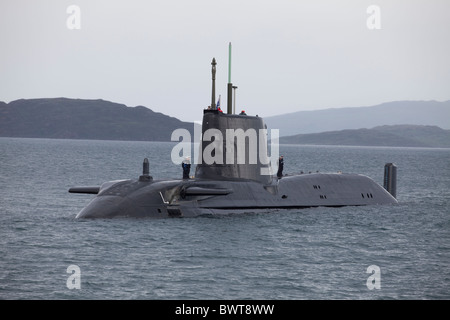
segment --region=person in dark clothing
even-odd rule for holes
[[[280,178],[282,177],[283,173],[282,174],[284,167],[284,160],[282,154],[279,158],[278,162],[278,166],[277,177]]]
[[[182,163],[183,175],[183,179],[189,179],[189,177],[191,165],[189,158],[190,157],[186,157],[184,161]]]

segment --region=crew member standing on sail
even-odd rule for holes
[[[284,166],[284,160],[282,154],[279,158],[278,162],[278,166],[277,177],[280,178],[281,178],[283,174],[282,174]]]

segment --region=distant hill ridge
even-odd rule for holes
[[[344,108],[327,109],[310,111],[302,111],[270,117],[264,118],[268,128],[276,129],[280,129],[280,136],[288,136],[298,134],[315,133],[348,129],[372,128],[377,126],[386,125],[413,124],[411,125],[432,125],[440,127],[444,129],[450,129],[450,100],[445,102],[431,101],[401,101],[389,102],[374,106],[366,107]]]
[[[320,133],[302,134],[284,137],[280,137],[280,143],[287,144],[329,145],[376,146],[407,147],[417,147],[450,148],[450,130],[445,130],[436,126],[410,125],[393,125],[391,126],[385,125],[369,129],[350,129],[338,131],[332,131]]]
[[[286,143],[341,145],[441,147],[450,147],[449,129],[450,125],[450,101],[443,102],[429,101],[403,101],[382,104],[377,106],[354,108],[330,109],[298,112],[265,119],[269,129],[280,129],[280,143]],[[145,141],[170,141],[171,135],[175,129],[184,128],[193,133],[194,124],[159,113],[143,106],[129,107],[125,105],[99,99],[95,100],[60,98],[44,98],[42,99],[21,99],[8,103],[0,102],[0,137],[20,137],[43,138]],[[298,134],[313,128],[321,133]],[[291,136],[286,136],[288,132],[294,132]],[[408,123],[408,125],[397,125],[402,123]]]
[[[93,100],[58,98],[50,98],[48,99],[24,99],[13,101],[9,103],[0,102],[0,136],[11,137],[53,138],[68,139],[128,140],[137,141],[170,141],[173,129],[184,128],[193,133],[193,123],[183,122],[177,119],[160,113],[154,112],[150,109],[142,106],[128,107],[124,105],[103,100]]]

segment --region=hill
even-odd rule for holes
[[[450,129],[450,100],[445,102],[429,101],[401,101],[384,103],[379,105],[367,107],[343,108],[318,110],[312,111],[303,111],[271,117],[264,118],[268,128],[275,129],[280,129],[280,136],[288,136],[297,134],[316,133],[348,129],[371,128],[378,126],[385,125],[411,124],[414,125],[431,125],[438,126],[444,129]]]
[[[160,113],[156,113],[144,106],[130,107],[120,104],[102,100],[91,100],[60,98],[52,98],[50,99],[24,99],[13,101],[9,103],[0,102],[0,136],[9,137],[53,138],[66,139],[128,140],[135,141],[170,141],[172,131],[178,128],[188,129],[192,135],[194,125]]]
[[[284,137],[280,137],[280,143],[287,144],[303,144],[326,145],[343,145],[366,146],[418,147],[431,147],[450,148],[450,130],[445,130],[436,126],[408,125],[396,125],[390,126],[386,125],[377,127],[370,129],[356,129],[307,134],[302,134]]]

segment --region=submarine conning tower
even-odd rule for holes
[[[241,179],[258,181],[262,183],[267,184],[272,181],[272,174],[270,160],[268,156],[267,141],[267,128],[261,117],[246,115],[243,111],[240,115],[231,114],[231,108],[227,108],[229,113],[224,113],[214,104],[215,90],[215,58],[212,62],[212,105],[204,110],[202,125],[202,137],[200,143],[200,152],[195,174],[196,178],[200,179],[229,180]]]

